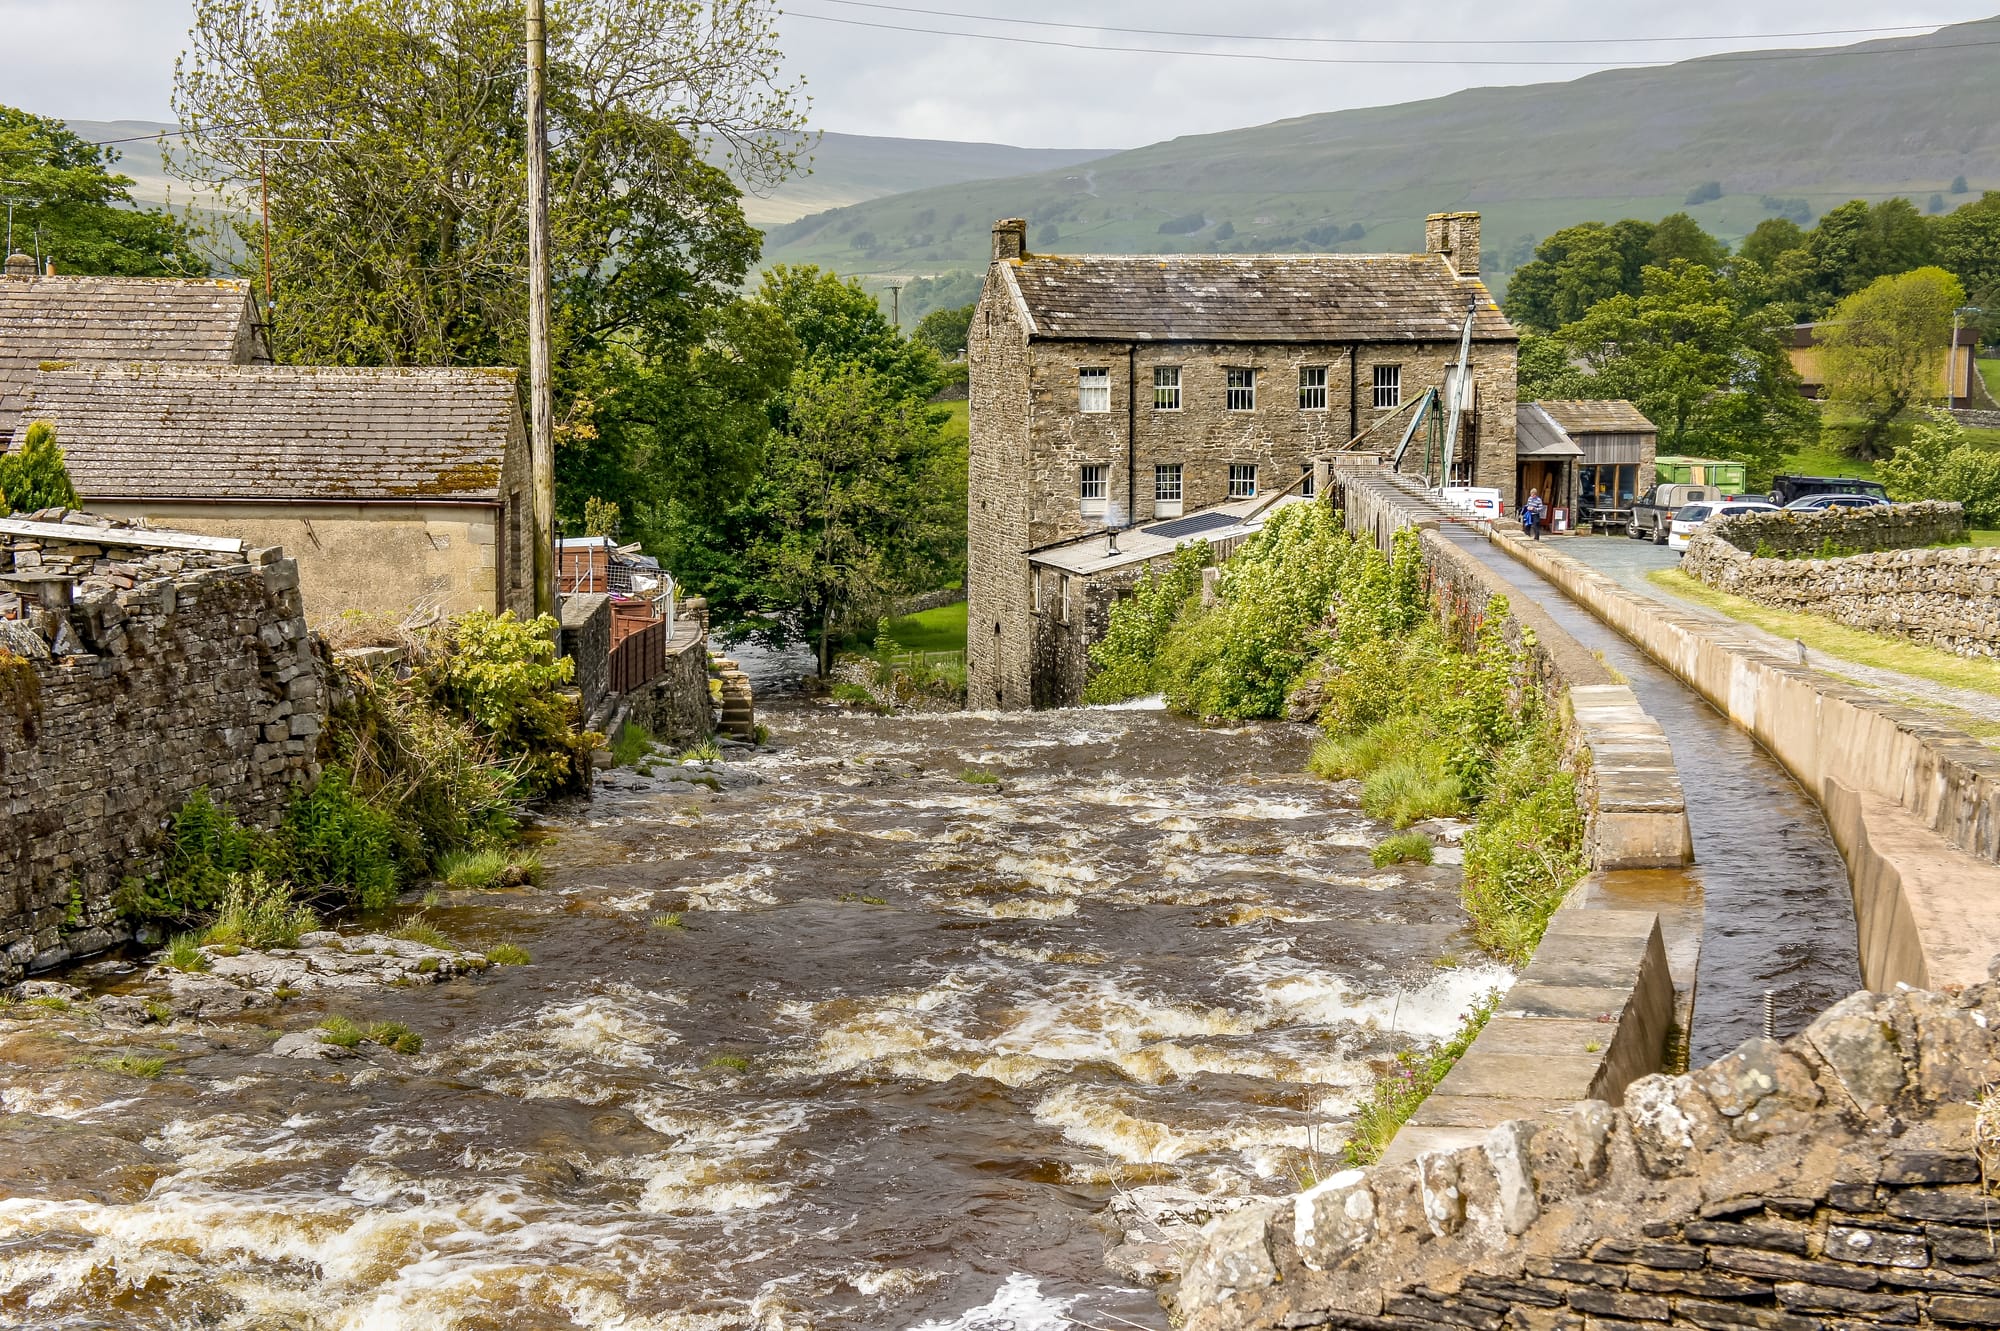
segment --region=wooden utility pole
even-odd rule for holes
[[[555,586],[553,432],[549,329],[551,296],[545,78],[546,74],[545,0],[526,0],[529,287],[530,464],[531,480],[530,524],[534,533],[533,586],[537,614],[556,614]]]

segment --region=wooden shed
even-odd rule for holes
[[[1563,483],[1565,488],[1553,491],[1567,499],[1571,528],[1590,526],[1602,530],[1629,522],[1634,500],[1651,482],[1657,444],[1657,427],[1627,400],[1548,400],[1522,404],[1518,410],[1520,497],[1525,499],[1531,475],[1544,480],[1544,499],[1552,493],[1548,483]]]

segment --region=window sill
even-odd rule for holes
[[[1153,517],[1157,519],[1177,518],[1183,515],[1183,501],[1156,501],[1153,507]]]
[[[1107,512],[1107,500],[1080,500],[1080,515],[1085,518],[1102,518]]]

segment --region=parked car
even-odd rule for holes
[[[1719,491],[1715,486],[1661,483],[1655,485],[1635,502],[1626,534],[1635,539],[1651,539],[1655,545],[1667,543],[1672,520],[1680,508],[1689,503],[1713,503],[1722,499]]]
[[[1858,478],[1812,476],[1796,474],[1781,474],[1775,477],[1769,499],[1775,504],[1790,507],[1799,499],[1823,495],[1872,495],[1887,502],[1886,489],[1880,482]]]
[[[1685,551],[1696,529],[1711,519],[1748,513],[1780,511],[1777,506],[1763,500],[1751,499],[1688,504],[1676,512],[1669,526],[1667,545],[1672,549]]]
[[[1811,495],[1791,501],[1784,506],[1785,510],[1802,512],[1823,511],[1832,508],[1855,508],[1885,506],[1891,502],[1881,495],[1858,493]]]

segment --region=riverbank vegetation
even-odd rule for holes
[[[1497,990],[1474,1004],[1453,1036],[1428,1049],[1398,1051],[1392,1071],[1377,1079],[1367,1098],[1358,1107],[1343,1150],[1348,1167],[1361,1168],[1379,1161],[1397,1132],[1471,1046],[1497,1008],[1501,994]]]
[[[294,793],[272,831],[248,827],[204,790],[194,791],[173,819],[161,872],[122,884],[116,903],[126,918],[171,929],[203,928],[202,941],[228,946],[289,946],[318,926],[321,911],[386,909],[406,887],[436,876],[465,886],[517,883],[533,877],[535,860],[514,850],[521,810],[531,800],[581,791],[589,779],[589,752],[600,737],[580,731],[576,698],[564,690],[574,664],[556,655],[553,621],[473,612],[408,640],[409,673],[335,665],[334,702],[318,743],[323,772],[314,786]]]
[[[1402,829],[1431,818],[1468,818],[1463,899],[1479,944],[1515,964],[1531,954],[1555,906],[1584,869],[1583,818],[1560,719],[1531,675],[1529,633],[1510,641],[1506,599],[1493,598],[1464,636],[1433,618],[1417,535],[1400,532],[1391,556],[1343,530],[1338,515],[1324,505],[1281,508],[1220,571],[1211,605],[1200,590],[1205,550],[1190,546],[1165,568],[1144,575],[1133,596],[1114,606],[1106,635],[1092,650],[1091,701],[1108,702],[1158,691],[1175,712],[1217,721],[1315,715],[1325,735],[1312,751],[1311,768],[1331,780],[1356,780],[1363,810]]]

